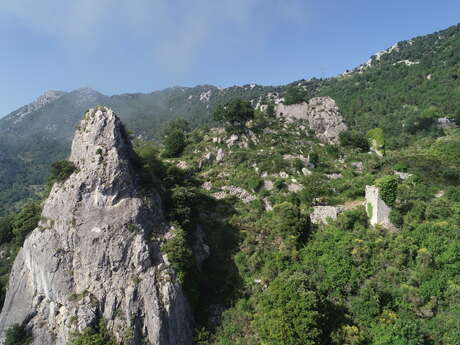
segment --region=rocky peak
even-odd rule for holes
[[[130,161],[132,160],[133,154],[129,139],[121,122],[111,109],[104,107],[97,107],[87,111],[76,132],[72,145],[70,159],[79,170],[81,175],[86,177],[86,187],[99,188],[101,193],[110,194],[118,194],[123,191],[133,191],[135,187],[133,183],[135,177],[131,175]]]
[[[81,88],[71,92],[74,98],[73,101],[77,104],[84,106],[87,106],[87,104],[98,104],[98,103],[101,99],[105,98],[105,96],[99,92],[93,89],[89,88]]]
[[[169,228],[165,222],[160,198],[152,191],[153,196],[147,197],[138,192],[134,168],[131,164],[131,146],[120,121],[113,111],[104,107],[98,107],[86,113],[74,137],[70,159],[78,169],[64,182],[55,184],[44,206],[39,226],[28,237],[18,254],[12,269],[9,286],[0,319],[0,343],[5,330],[15,323],[23,323],[33,336],[32,345],[66,345],[74,332],[79,332],[105,318],[108,328],[120,342],[137,345],[147,340],[152,344],[173,345],[186,345],[191,344],[193,322],[188,304],[169,264],[160,251],[161,243]]]

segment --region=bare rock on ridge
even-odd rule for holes
[[[29,235],[17,256],[12,270],[4,307],[0,316],[0,343],[6,329],[16,323],[24,323],[34,336],[32,345],[65,345],[73,333],[80,331],[93,324],[101,317],[107,320],[107,327],[118,339],[126,344],[140,344],[147,339],[151,344],[172,345],[191,344],[193,322],[189,306],[166,260],[160,252],[161,241],[169,229],[165,222],[160,198],[157,194],[147,197],[140,195],[132,160],[133,154],[130,143],[120,121],[110,109],[99,107],[87,112],[74,137],[70,159],[78,169],[64,182],[55,184],[44,206],[39,226]]]
[[[304,103],[288,105],[280,104],[276,105],[276,112],[278,117],[285,117],[289,119],[298,119],[308,121],[310,129],[314,130],[318,138],[325,143],[338,143],[340,133],[347,130],[347,127],[334,100],[329,97],[316,97],[311,99],[308,103],[304,102]]]

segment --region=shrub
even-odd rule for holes
[[[188,228],[192,222],[195,215],[194,208],[198,201],[198,196],[194,189],[180,186],[175,186],[171,191],[171,193],[167,203],[169,215],[170,220],[175,221],[185,228]]]
[[[460,109],[458,109],[455,114],[454,119],[454,123],[455,121],[456,125],[460,127]]]
[[[13,237],[11,222],[10,218],[6,217],[2,217],[1,219],[0,217],[0,246],[4,243],[9,242]]]
[[[319,157],[318,153],[314,152],[312,152],[308,155],[309,161],[310,163],[316,166],[317,164],[318,166],[319,161]]]
[[[175,129],[170,131],[163,141],[164,147],[163,156],[168,158],[179,157],[186,145],[186,139],[185,135],[183,131],[179,129]]]
[[[385,142],[384,133],[382,129],[380,128],[375,128],[371,130],[368,133],[369,146],[375,151],[380,154],[383,155],[385,154]]]
[[[21,208],[21,210],[12,218],[11,223],[12,230],[11,230],[15,237],[16,243],[21,246],[27,235],[36,228],[40,219],[41,207],[39,202],[30,202]]]
[[[97,327],[93,328],[92,327],[88,328],[81,333],[77,335],[72,339],[68,345],[116,345],[116,341],[113,338],[109,333],[106,327],[105,320],[101,319],[98,324]]]
[[[394,176],[385,176],[380,178],[375,181],[375,185],[380,189],[380,196],[383,201],[389,206],[393,206],[397,196],[398,179]]]
[[[305,101],[306,94],[304,90],[298,86],[293,84],[292,84],[287,87],[286,92],[284,96],[284,104],[288,105],[293,104],[301,103]]]
[[[20,324],[16,324],[7,329],[5,335],[5,340],[4,345],[27,345],[31,343],[32,339],[32,338],[27,332],[24,326],[18,325]]]
[[[170,262],[177,275],[177,279],[183,284],[188,273],[193,267],[193,263],[194,263],[192,251],[190,249],[187,240],[185,231],[179,226],[175,226],[177,227],[173,230],[173,236],[164,243],[161,248],[163,252],[167,255]]]
[[[408,168],[407,164],[403,163],[396,163],[393,167],[394,170],[400,172],[407,172]]]
[[[263,179],[257,176],[253,176],[246,179],[245,182],[246,187],[256,192],[260,189],[263,184]]]
[[[446,193],[447,198],[450,200],[454,202],[460,202],[460,187],[449,187]]]
[[[320,343],[322,316],[319,306],[320,300],[315,292],[309,287],[307,274],[297,272],[293,274],[290,272],[285,272],[272,282],[266,291],[265,290],[256,308],[255,318],[254,322],[263,344],[272,345],[312,345]]]
[[[71,162],[66,160],[60,160],[62,161],[57,161],[52,164],[51,167],[51,175],[49,179],[51,183],[57,182],[61,183],[67,180],[68,178],[76,169],[75,165]]]
[[[299,207],[291,203],[286,201],[279,204],[274,207],[273,212],[272,218],[270,224],[273,231],[284,238],[292,238],[297,241],[297,240],[305,238],[307,230],[307,222],[301,214]]]
[[[359,149],[364,152],[367,152],[369,149],[369,143],[367,137],[361,133],[356,131],[346,131],[339,134],[339,141],[341,146],[350,147],[355,147]]]
[[[254,109],[249,101],[246,101],[241,99],[237,99],[222,105],[217,106],[213,113],[214,120],[224,122],[229,130],[238,131],[242,130],[244,127],[246,122],[253,119],[255,114]]]
[[[271,103],[268,103],[266,110],[266,115],[270,117],[275,117],[276,113],[275,110],[275,106],[273,102],[269,102]]]

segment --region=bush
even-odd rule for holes
[[[251,176],[245,180],[245,185],[250,189],[256,192],[262,187],[263,183],[263,179],[257,176]]]
[[[393,176],[385,176],[380,178],[375,181],[375,185],[380,189],[380,196],[383,201],[389,206],[393,206],[396,200],[397,194],[398,181],[397,177]]]
[[[109,333],[106,327],[105,321],[101,318],[96,328],[89,328],[84,331],[80,334],[76,335],[70,342],[68,345],[116,345],[116,341],[113,338]]]
[[[179,157],[186,145],[186,138],[185,134],[182,130],[178,129],[174,129],[165,137],[163,141],[164,147],[163,156],[168,158]]]
[[[356,131],[347,131],[340,133],[339,138],[340,145],[346,147],[354,147],[359,149],[364,152],[367,152],[369,149],[369,143],[367,137],[361,133]]]
[[[382,129],[380,128],[375,128],[371,130],[368,133],[369,146],[375,151],[383,155],[385,154],[385,142],[384,133]]]
[[[21,209],[11,220],[11,230],[15,237],[16,243],[21,246],[27,235],[36,228],[40,219],[41,207],[39,202],[31,202],[22,207]]]
[[[287,87],[286,92],[284,96],[284,104],[288,105],[293,104],[301,103],[305,101],[306,93],[303,89],[296,85],[292,84]]]
[[[185,232],[180,226],[176,225],[176,227],[173,231],[173,236],[164,243],[161,248],[163,252],[167,255],[170,262],[177,275],[178,282],[184,283],[188,272],[193,268],[194,263],[192,251],[190,249],[187,241],[187,237]]]
[[[3,217],[1,218],[0,219],[0,246],[4,243],[9,242],[14,236],[12,230],[11,221],[9,217]]]
[[[241,99],[237,99],[223,105],[220,105],[214,110],[213,115],[214,120],[224,122],[229,130],[236,131],[241,131],[245,126],[246,122],[254,118],[255,112],[250,102]]]
[[[271,103],[268,103],[266,110],[266,115],[270,117],[275,117],[276,113],[275,110],[275,106],[273,102],[269,102]]]
[[[31,343],[32,342],[32,338],[27,332],[24,326],[18,325],[20,324],[15,324],[5,331],[5,340],[4,345],[27,345]]]
[[[60,160],[62,161],[57,161],[52,164],[51,167],[51,175],[49,179],[50,183],[58,182],[60,183],[65,182],[76,169],[75,165],[71,162],[66,160]]]
[[[272,217],[270,222],[270,226],[277,235],[279,235],[285,239],[291,239],[295,242],[305,239],[307,234],[308,224],[305,217],[301,213],[299,207],[291,203],[286,201],[279,204],[274,207]]]
[[[297,272],[293,274],[290,272],[285,272],[272,282],[268,288],[264,292],[256,308],[255,321],[255,325],[263,344],[272,345],[312,345],[320,343],[322,332],[321,327],[323,315],[321,314],[319,306],[320,300],[315,292],[309,287],[307,274]]]
[[[455,121],[456,125],[460,127],[460,109],[458,109],[455,114],[454,119],[454,123]]]
[[[319,157],[318,153],[314,152],[312,152],[308,154],[309,162],[310,163],[316,166],[317,164],[318,166],[319,161]]]

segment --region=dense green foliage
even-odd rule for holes
[[[340,141],[341,146],[355,147],[364,152],[368,151],[370,147],[369,144],[367,137],[360,133],[356,131],[347,131],[340,133],[339,139]]]
[[[36,228],[40,219],[41,207],[40,202],[28,202],[18,212],[9,216],[0,217],[0,250],[3,250],[4,257],[0,261],[0,305],[3,305],[10,269],[15,256],[18,250],[22,245],[27,235]]]
[[[254,109],[250,102],[241,99],[237,99],[229,102],[223,105],[218,105],[214,111],[213,116],[214,120],[223,122],[232,131],[240,131],[245,127],[246,122],[254,118]]]
[[[174,157],[178,157],[186,146],[186,138],[184,132],[178,129],[175,129],[170,131],[163,141],[164,147],[164,156],[170,158]]]
[[[182,119],[177,119],[168,123],[162,134],[163,138],[162,142],[164,146],[163,156],[171,158],[174,157],[178,157],[182,152],[187,144],[187,140],[186,136],[190,129],[190,125],[186,120]]]
[[[256,308],[255,325],[259,332],[259,334],[265,344],[274,345],[282,344],[291,345],[301,344],[308,345],[314,345],[319,342],[321,334],[321,323],[325,321],[320,310],[320,299],[315,291],[309,287],[308,277],[305,274],[296,272],[292,274],[289,271],[275,279],[262,296],[259,303]]]
[[[375,181],[375,185],[380,188],[380,196],[383,201],[389,206],[393,206],[396,200],[397,194],[398,181],[397,177],[393,176],[385,176],[380,178]]]
[[[58,182],[61,183],[65,181],[72,173],[76,171],[76,169],[75,165],[71,162],[66,160],[61,160],[63,161],[57,161],[51,164],[51,173],[49,179],[50,183]]]
[[[188,273],[193,270],[194,262],[192,251],[191,251],[187,240],[187,236],[184,230],[178,226],[172,231],[172,238],[168,239],[165,243],[161,248],[163,252],[167,255],[177,275],[177,279],[182,283],[184,283],[186,278]]]
[[[380,153],[382,155],[386,154],[385,153],[385,142],[384,133],[382,129],[380,128],[375,128],[371,130],[368,133],[369,146],[376,152]]]
[[[16,324],[6,330],[5,337],[4,345],[27,345],[31,343],[32,342],[32,338],[27,332],[27,331],[24,326],[23,326]]]

